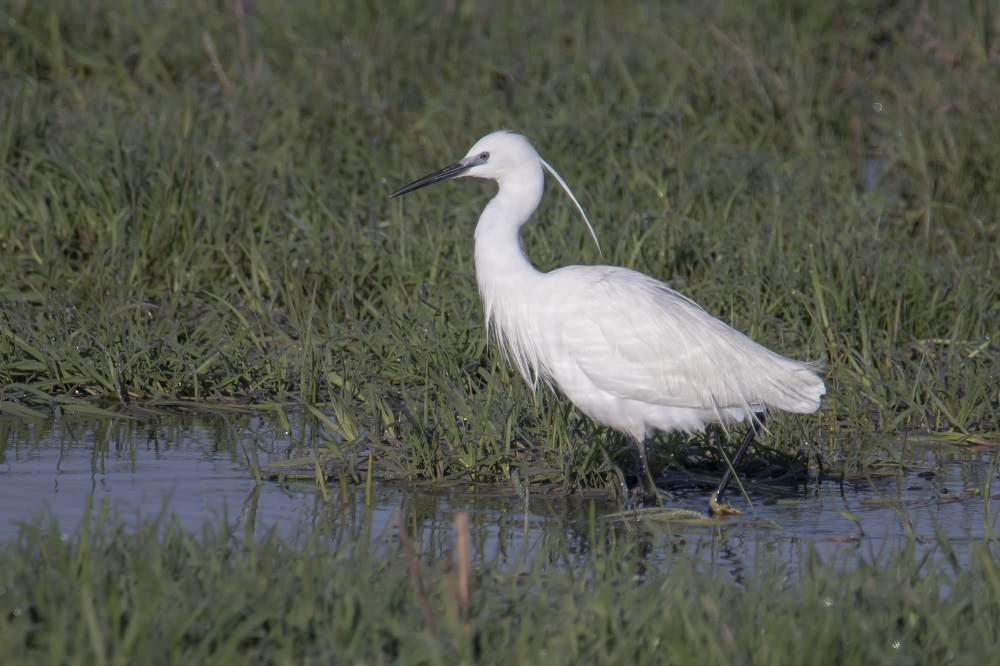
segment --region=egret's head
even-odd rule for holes
[[[524,136],[506,131],[500,130],[487,135],[477,142],[459,163],[468,165],[468,169],[461,175],[502,181],[508,175],[541,168],[539,155],[531,144]]]
[[[538,190],[537,197],[541,196],[542,168],[551,174],[569,196],[579,211],[591,235],[600,250],[596,235],[582,207],[564,180],[548,163],[543,160],[525,137],[501,129],[483,137],[458,162],[421,178],[388,195],[390,199],[447,179],[469,176],[495,180],[500,184],[502,193],[505,180],[517,191],[515,183],[528,183],[537,182]],[[532,211],[537,203],[537,198],[532,206]]]
[[[509,175],[524,173],[533,170],[540,171],[542,162],[537,152],[525,137],[505,130],[501,130],[492,133],[479,140],[460,161],[421,178],[401,188],[389,196],[390,199],[435,183],[448,179],[468,176],[495,180],[501,182]]]

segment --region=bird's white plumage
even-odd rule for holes
[[[483,211],[475,231],[476,272],[487,324],[506,356],[534,389],[544,383],[560,389],[580,410],[594,420],[634,437],[646,466],[643,441],[653,431],[699,431],[708,423],[734,423],[773,408],[800,413],[815,412],[826,389],[814,365],[784,358],[733,329],[663,283],[635,271],[613,266],[569,266],[543,274],[530,263],[522,247],[519,230],[535,211],[543,194],[545,168],[550,171],[584,213],[564,182],[523,136],[500,130],[480,139],[460,162],[412,183],[391,195],[396,196],[447,178],[469,176],[496,180],[500,190]],[[715,497],[721,496],[726,484],[725,478]]]
[[[598,422],[628,434],[641,442],[653,429],[699,431],[708,423],[732,423],[771,407],[799,413],[815,412],[825,388],[813,365],[784,358],[733,329],[664,284],[635,271],[609,266],[569,266],[545,274],[535,269],[523,251],[518,232],[540,203],[544,181],[540,158],[525,138],[505,132],[487,135],[470,150],[467,158],[489,152],[488,163],[471,168],[463,175],[493,178],[501,185],[497,196],[487,205],[476,229],[476,270],[487,323],[509,359],[530,384],[549,383],[559,388],[579,409]]]

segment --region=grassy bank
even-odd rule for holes
[[[128,530],[104,512],[94,528],[66,536],[52,523],[26,524],[19,542],[0,545],[0,648],[5,664],[316,663],[691,663],[796,664],[808,654],[823,663],[983,664],[991,662],[998,648],[1000,586],[994,558],[983,545],[973,544],[969,570],[948,565],[947,544],[900,546],[848,571],[814,557],[797,573],[762,563],[734,576],[728,566],[696,564],[681,540],[666,562],[645,565],[643,542],[660,543],[664,536],[617,532],[598,525],[591,551],[572,562],[543,548],[521,563],[483,563],[484,554],[473,552],[468,576],[450,554],[422,555],[420,541],[402,549],[388,543],[370,547],[365,539],[334,545],[333,534],[317,534],[296,544],[269,537],[241,540],[222,528],[191,533],[163,519],[149,519]]]
[[[414,478],[448,476],[492,481],[519,474],[564,483],[608,484],[610,467],[598,446],[606,436],[550,394],[534,398],[485,340],[472,263],[472,228],[490,187],[462,183],[386,203],[393,188],[456,159],[480,136],[501,126],[525,132],[574,188],[596,226],[606,254],[598,258],[566,198],[550,190],[524,245],[541,268],[601,261],[633,267],[669,281],[728,322],[788,356],[823,360],[830,393],[817,416],[774,420],[775,448],[793,451],[806,442],[854,467],[897,457],[912,433],[996,440],[1000,378],[1000,78],[1000,20],[987,3],[816,4],[692,3],[605,9],[601,3],[539,9],[531,3],[401,2],[389,7],[259,1],[242,10],[228,3],[14,1],[0,11],[0,410],[12,414],[224,404],[269,409],[303,403],[331,417],[317,447],[375,444],[386,470]]]

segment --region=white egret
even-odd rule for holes
[[[709,501],[714,513],[738,464],[761,427],[766,409],[776,408],[795,413],[816,412],[826,389],[814,365],[782,357],[733,329],[663,283],[638,272],[615,266],[568,266],[546,273],[538,271],[524,254],[519,231],[535,211],[543,194],[545,168],[556,178],[577,205],[596,243],[595,233],[580,205],[561,177],[540,156],[524,136],[500,130],[480,139],[459,162],[414,181],[390,195],[390,199],[446,179],[468,176],[496,180],[500,189],[481,214],[475,230],[475,267],[487,324],[505,355],[535,391],[541,384],[554,385],[592,420],[630,436],[637,445],[644,478],[642,482],[647,500],[657,495],[646,457],[645,440],[654,430],[700,432],[708,423],[732,424],[750,419],[750,428]]]

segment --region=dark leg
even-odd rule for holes
[[[751,420],[751,426],[738,448],[726,469],[713,496],[715,504],[719,502],[733,477],[734,471],[738,466],[744,457],[747,451],[762,427],[765,417],[765,413],[757,413]]]
[[[642,480],[640,481],[643,491],[643,501],[647,504],[654,502],[658,497],[654,481],[648,465],[645,447],[645,441],[637,441],[636,443],[642,470]]]

